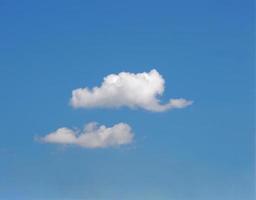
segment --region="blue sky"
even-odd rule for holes
[[[0,4],[0,88],[1,92],[0,117],[1,121],[0,132],[0,199],[11,200],[148,200],[254,200],[254,138],[253,109],[254,105],[253,34],[253,1],[232,0],[158,1],[39,1],[22,1],[2,0]],[[134,73],[148,72],[154,68],[165,78],[165,91],[161,99],[164,103],[170,98],[182,97],[195,101],[190,107],[162,112],[153,112],[142,109],[131,109],[124,107],[117,109],[75,109],[69,104],[72,90],[81,87],[92,87],[101,85],[103,77],[124,71]],[[43,136],[61,127],[82,127],[93,120],[110,127],[120,122],[128,123],[136,136],[132,144],[114,148],[92,149],[35,142],[35,136]]]

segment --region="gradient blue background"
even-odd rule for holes
[[[254,153],[253,96],[254,92],[253,73],[253,8],[253,0],[221,0],[127,1],[82,1],[26,0],[22,1],[0,0],[0,122],[0,199],[7,200],[239,200],[254,200]],[[117,110],[107,109],[74,110],[68,104],[72,90],[78,87],[99,85],[105,75],[122,71],[137,72],[148,71],[155,67],[166,79],[166,89],[163,100],[178,97],[194,100],[194,104],[189,108],[162,113],[153,113],[141,110],[131,110],[124,108]],[[119,122],[130,123],[136,135],[135,143],[130,146],[114,149],[101,149],[91,150],[74,147],[67,148],[35,142],[33,137],[43,135],[62,127],[81,127],[92,120],[110,126]]]

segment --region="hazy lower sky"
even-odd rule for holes
[[[1,0],[0,5],[0,94],[1,98],[0,111],[0,199],[7,200],[254,200],[254,104],[253,35],[253,1],[236,0],[154,1],[85,1],[79,0],[69,1]]]

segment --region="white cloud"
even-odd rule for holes
[[[132,142],[134,135],[131,128],[128,124],[123,123],[119,123],[109,128],[103,125],[99,126],[94,122],[86,125],[82,131],[77,131],[67,128],[60,128],[53,132],[43,137],[39,138],[40,141],[47,143],[65,144],[70,145],[77,145],[86,148],[102,148],[118,146],[128,144]]]
[[[87,88],[79,88],[72,91],[72,97],[70,101],[71,105],[76,108],[110,107],[109,108],[126,106],[132,108],[142,108],[151,111],[160,112],[176,108],[183,108],[188,106],[192,104],[192,101],[181,98],[175,99],[171,99],[165,104],[161,104],[158,96],[162,95],[164,91],[164,84],[165,82],[162,76],[158,72],[158,71],[154,69],[149,72],[137,73],[137,74],[126,72],[122,72],[118,74],[111,74],[105,77],[100,87],[95,87],[91,89]]]

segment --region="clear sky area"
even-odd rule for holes
[[[0,179],[0,200],[254,200],[254,160],[255,156],[254,151],[254,99],[255,95],[254,80],[254,2],[250,0],[207,0],[132,1],[46,0],[0,0],[0,7]]]

